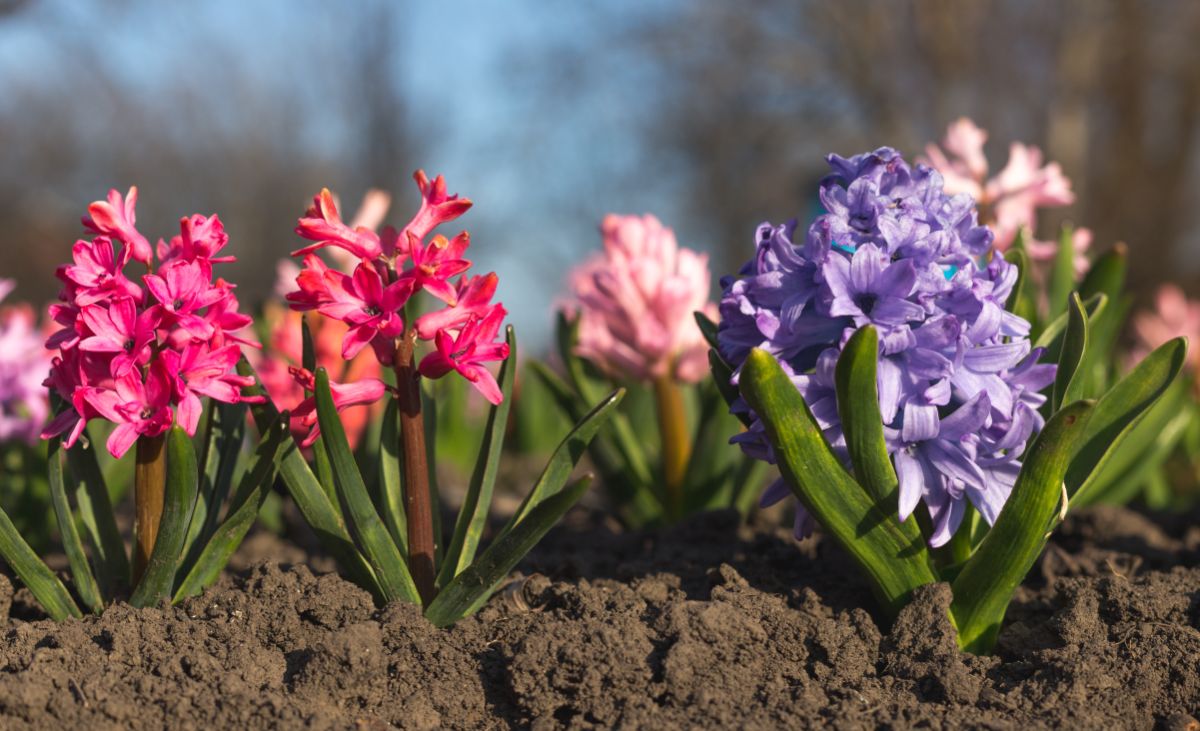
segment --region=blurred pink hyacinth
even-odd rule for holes
[[[38,328],[34,311],[28,304],[23,303],[0,307],[0,442],[21,441],[32,444],[37,442],[42,427],[49,415],[47,392],[43,384],[51,366],[50,353],[42,346],[46,336]],[[0,280],[0,301],[4,300],[14,287],[12,280]]]
[[[694,319],[694,312],[701,311],[716,320],[718,307],[709,301],[710,278],[707,255],[678,246],[674,233],[652,216],[621,216],[608,214],[601,224],[604,250],[571,272],[569,282],[575,300],[567,307],[579,316],[579,340],[576,351],[579,356],[589,359],[613,377],[644,381],[669,377],[682,382],[699,382],[707,372],[707,345]]]
[[[998,174],[988,180],[989,165],[983,151],[988,133],[963,116],[949,126],[941,147],[930,143],[926,148],[927,162],[943,176],[945,192],[952,195],[966,193],[979,203],[981,223],[990,226],[995,233],[994,246],[1003,252],[1011,246],[1019,230],[1023,228],[1036,231],[1037,209],[1071,205],[1075,199],[1070,182],[1056,162],[1043,164],[1043,154],[1039,148],[1018,142],[1011,142],[1008,163]],[[1053,260],[1058,250],[1057,241],[1041,241],[1031,238],[1025,243],[1031,258],[1038,261]],[[1076,270],[1081,273],[1089,267],[1085,253],[1092,243],[1091,231],[1082,228],[1075,231]]]
[[[1183,291],[1175,284],[1165,284],[1156,293],[1154,310],[1137,314],[1132,320],[1136,343],[1129,356],[1129,367],[1139,362],[1154,349],[1173,338],[1183,336],[1189,339],[1188,363],[1194,375],[1200,373],[1200,301],[1188,299]]]

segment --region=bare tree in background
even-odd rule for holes
[[[1200,86],[1200,3],[1177,0],[808,0],[749,0],[737,3],[679,2],[669,12],[635,15],[630,25],[602,43],[645,60],[656,70],[653,101],[645,114],[646,149],[657,167],[677,171],[691,215],[704,223],[724,246],[717,269],[725,271],[746,257],[755,223],[806,213],[825,152],[853,153],[887,143],[906,151],[912,159],[957,116],[967,114],[991,132],[989,152],[994,165],[1003,165],[1009,139],[1041,144],[1050,159],[1060,160],[1080,196],[1077,206],[1045,221],[1048,234],[1064,217],[1094,228],[1101,249],[1120,239],[1132,248],[1132,284],[1140,290],[1191,268],[1193,286],[1200,252],[1196,212],[1200,203],[1195,144]],[[576,69],[587,69],[597,48],[580,50]]]
[[[286,75],[279,79],[260,72],[261,48],[239,49],[232,40],[192,27],[190,13],[139,0],[107,4],[103,12],[123,12],[146,23],[146,38],[182,39],[164,59],[153,55],[156,63],[176,64],[161,74],[169,82],[152,85],[117,64],[109,36],[95,33],[95,9],[53,0],[29,0],[9,16],[14,23],[25,13],[36,13],[39,31],[56,56],[52,67],[0,69],[0,139],[7,160],[0,170],[0,275],[18,279],[20,297],[47,299],[57,290],[53,268],[68,257],[70,244],[83,233],[77,222],[87,202],[103,197],[109,187],[140,186],[139,224],[149,236],[176,233],[178,215],[219,212],[231,236],[239,262],[231,273],[242,285],[242,295],[250,304],[264,296],[273,282],[275,262],[295,246],[288,222],[300,215],[311,196],[324,185],[337,188],[351,207],[368,186],[406,187],[411,170],[409,126],[396,49],[404,4],[382,0],[344,9],[313,2],[293,4],[294,29],[278,31],[305,38],[303,43],[278,42]],[[312,27],[320,27],[325,43],[311,43]]]

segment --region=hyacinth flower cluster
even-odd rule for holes
[[[233,285],[214,274],[215,267],[235,260],[224,251],[230,241],[218,216],[193,215],[180,219],[180,234],[152,245],[136,228],[136,187],[123,196],[114,189],[105,201],[92,203],[82,221],[90,236],[73,244],[71,262],[57,268],[63,290],[49,312],[56,326],[44,346],[54,353],[45,383],[58,407],[40,435],[49,441],[49,485],[59,529],[71,569],[73,596],[13,529],[6,515],[0,523],[6,559],[53,618],[80,614],[76,598],[94,612],[121,595],[138,607],[194,594],[214,580],[251,523],[273,477],[274,450],[281,444],[277,428],[268,433],[248,468],[237,471],[246,405],[262,399],[241,393],[254,379],[236,373],[242,347],[255,345],[244,332],[252,320],[240,312]],[[132,569],[109,502],[109,495],[88,432],[94,429],[108,434],[105,445],[115,459],[136,447],[135,512]],[[202,480],[192,438],[199,436],[205,468]],[[218,519],[235,480],[239,484],[223,520]]]
[[[36,444],[49,415],[49,403],[43,383],[50,368],[50,356],[43,348],[44,336],[39,329],[37,318],[32,308],[26,304],[0,306],[0,444],[19,443],[29,445]],[[11,280],[0,280],[0,302],[4,301],[17,284]]]
[[[1185,344],[1175,340],[1161,347],[1106,393],[1097,393],[1087,375],[1089,314],[1077,293],[1044,344],[1030,342],[1030,324],[1010,310],[1025,288],[1024,272],[992,249],[993,232],[978,224],[975,203],[968,194],[949,195],[938,172],[924,165],[909,166],[895,149],[885,148],[848,158],[832,155],[820,192],[825,212],[802,231],[796,222],[758,228],[755,255],[735,277],[725,277],[712,363],[714,374],[747,429],[733,438],[749,455],[779,465],[783,478],[763,494],[766,504],[792,494],[798,501],[797,534],[806,535],[817,524],[841,544],[866,572],[886,612],[897,612],[916,586],[941,579],[954,581],[953,616],[964,649],[988,650],[1012,592],[1036,558],[1050,530],[1078,492],[1086,492],[1096,466],[1108,459],[1137,417],[1164,393],[1180,370]]]
[[[303,514],[350,577],[383,601],[400,600],[420,604],[435,624],[449,624],[477,610],[521,557],[584,493],[591,477],[565,485],[580,453],[622,398],[622,391],[605,397],[564,440],[522,506],[476,561],[476,554],[487,519],[511,402],[516,341],[511,327],[500,337],[506,309],[494,299],[499,281],[495,273],[473,274],[467,255],[471,237],[464,231],[449,238],[435,231],[469,210],[472,201],[448,193],[444,178],[415,173],[421,207],[402,228],[345,224],[330,190],[321,191],[294,230],[310,243],[293,253],[304,261],[286,301],[299,314],[301,363],[288,368],[296,389],[306,395],[290,413],[292,429],[303,432],[302,445],[311,448],[312,466],[297,451],[280,464],[280,474]],[[443,541],[435,480],[437,403],[426,383],[456,373],[491,403],[480,453],[452,536]],[[380,403],[385,404],[375,442],[352,451],[341,412],[349,407]],[[342,335],[336,349],[343,364],[365,356],[375,360],[380,378],[339,367],[352,380],[334,381],[327,367],[319,364],[316,333]],[[260,426],[279,418],[275,403],[266,402],[251,408]],[[489,368],[500,363],[499,378]]]
[[[569,298],[563,303],[557,325],[558,356],[563,366],[561,375],[538,363],[535,370],[570,418],[579,418],[577,403],[592,401],[603,389],[622,384],[633,390],[626,409],[612,418],[611,426],[594,441],[591,456],[614,503],[628,525],[637,526],[674,520],[694,511],[734,506],[748,511],[762,472],[753,461],[740,460],[720,446],[731,425],[718,391],[708,380],[707,345],[694,316],[716,317],[716,306],[709,298],[711,279],[706,255],[678,245],[674,232],[652,215],[609,215],[600,224],[602,248],[569,274]],[[636,408],[647,386],[653,401],[652,409]],[[658,445],[645,437],[654,433],[657,424]]]

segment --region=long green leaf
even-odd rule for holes
[[[1068,323],[1065,331],[1050,402],[1050,413],[1057,411],[1064,402],[1069,403],[1079,399],[1086,376],[1079,367],[1083,364],[1088,345],[1088,318],[1078,294],[1073,292],[1068,299]],[[1104,295],[1099,295],[1102,299],[1102,309]]]
[[[1073,500],[1077,494],[1086,494],[1095,476],[1102,473],[1104,466],[1123,445],[1135,425],[1135,420],[1161,397],[1182,370],[1186,358],[1187,344],[1185,338],[1177,338],[1157,348],[1111,389],[1098,400],[1094,414],[1089,421],[1083,444],[1066,474],[1066,485]]]
[[[584,363],[575,353],[575,345],[578,339],[579,319],[568,323],[564,312],[559,312],[556,333],[559,352],[569,382],[577,395],[586,404],[596,403],[602,398],[606,387],[596,383],[587,375]],[[636,482],[649,488],[657,484],[644,450],[642,440],[638,438],[627,417],[618,411],[610,416],[609,426],[605,431],[611,434],[613,446],[620,452],[625,468]]]
[[[475,562],[446,585],[426,610],[425,616],[434,625],[440,627],[448,626],[478,610],[519,562],[587,491],[592,477],[588,474],[566,488],[547,498],[532,509],[525,519],[510,532],[499,538],[486,549]]]
[[[429,501],[432,517],[432,524],[435,552],[435,566],[440,565],[443,559],[444,550],[440,491],[438,483],[438,456],[437,441],[439,412],[438,403],[427,386],[432,386],[432,382],[428,381],[419,388],[422,404],[422,422],[424,429],[424,441],[426,458]]]
[[[1046,354],[1042,362],[1056,362],[1061,354],[1066,329],[1069,317],[1069,313],[1064,312],[1056,318],[1048,323],[1034,343],[1035,347],[1042,347],[1046,349]],[[1098,317],[1107,303],[1107,299],[1100,295],[1095,295],[1083,301],[1083,307],[1089,321]]]
[[[1128,248],[1123,244],[1118,243],[1092,263],[1079,288],[1079,295],[1085,300],[1097,294],[1105,294],[1112,302],[1122,294],[1126,277]]]
[[[1023,248],[1011,248],[1004,255],[1004,259],[1018,268],[1018,278],[1009,296],[1006,306],[1007,310],[1031,323],[1031,326],[1036,326],[1039,320],[1030,279],[1030,260]]]
[[[889,512],[896,507],[898,482],[896,474],[887,452],[879,403],[877,377],[878,349],[878,336],[874,327],[866,326],[856,331],[845,346],[836,366],[835,375],[838,411],[857,481],[876,502],[886,502]],[[915,537],[920,535],[915,523],[907,521],[901,525],[916,530]]]
[[[198,470],[195,452],[191,439],[181,427],[175,425],[167,435],[167,471],[163,510],[158,534],[144,573],[130,599],[130,604],[136,607],[147,607],[170,595],[198,492]]]
[[[111,596],[130,581],[130,567],[125,545],[115,520],[115,515],[103,473],[98,464],[94,447],[87,447],[80,441],[67,450],[68,466],[77,489],[74,495],[80,518],[89,537],[93,552],[97,580],[103,593]]]
[[[348,511],[351,524],[366,557],[375,573],[387,601],[401,600],[420,605],[421,600],[406,563],[377,513],[366,488],[347,442],[344,429],[337,412],[330,389],[328,374],[324,368],[318,368],[316,375],[316,395],[318,416],[324,444],[330,458],[340,496]]]
[[[0,509],[0,555],[21,581],[30,591],[53,620],[61,621],[71,617],[80,618],[82,614],[64,585],[37,555],[16,529],[6,512]]]
[[[761,349],[754,349],[747,358],[741,372],[740,389],[762,421],[779,461],[779,466],[788,485],[813,516],[837,541],[869,578],[873,591],[888,616],[893,617],[908,601],[914,588],[937,581],[929,565],[928,552],[920,538],[913,539],[911,529],[903,528],[894,515],[885,512],[849,474],[830,448],[803,398],[773,357]]]
[[[517,353],[517,344],[513,327],[509,326],[506,333],[509,355],[501,367],[498,380],[503,398],[500,404],[491,406],[482,442],[469,486],[457,519],[453,535],[444,557],[438,581],[439,585],[444,586],[473,562],[489,514],[494,486],[499,467],[515,380]]]
[[[1095,402],[1074,402],[1054,415],[1026,453],[1024,463],[1011,494],[996,521],[954,582],[951,615],[958,629],[960,648],[980,655],[990,651],[1013,593],[1040,554],[1049,534],[1065,508],[1063,480],[1076,448],[1080,444],[1095,406]]]
[[[578,462],[597,433],[625,396],[625,389],[618,389],[597,405],[570,432],[551,456],[541,475],[514,515],[510,519],[498,536],[498,540],[512,531],[542,502],[560,492]]]
[[[1069,225],[1064,225],[1060,233],[1057,252],[1051,272],[1047,293],[1049,305],[1049,318],[1052,320],[1067,311],[1069,294],[1075,289],[1075,268],[1074,229]]]
[[[64,482],[63,456],[60,438],[53,438],[48,445],[49,487],[62,543],[70,565],[72,582],[80,599],[93,613],[100,613],[104,606],[104,601],[87,558],[68,499]]]
[[[346,572],[351,580],[371,593],[377,601],[384,601],[384,596],[373,571],[352,540],[344,522],[305,460],[300,449],[284,449],[279,462],[279,473],[298,508],[322,545]],[[260,433],[265,433],[281,415],[269,399],[251,406],[251,412]],[[255,385],[244,390],[248,395],[261,397],[266,395],[253,369],[243,356],[238,365],[238,374],[255,378]]]
[[[696,324],[705,340],[711,349],[718,350],[718,325],[713,321],[703,312],[697,311],[693,313]]]
[[[244,403],[228,404],[214,401],[210,405],[208,431],[204,444],[204,454],[201,460],[203,466],[200,489],[187,540],[188,553],[181,570],[186,573],[198,557],[200,552],[209,541],[220,520],[221,510],[227,499],[237,466],[238,460],[245,437],[247,407]]]
[[[389,397],[384,412],[380,440],[379,465],[379,476],[382,495],[384,522],[402,555],[407,559],[407,522],[401,474],[399,408],[397,398]]]
[[[286,412],[266,432],[255,454],[253,463],[243,476],[231,503],[226,518],[215,528],[176,590],[173,599],[176,603],[187,597],[196,595],[215,582],[251,527],[274,482],[278,469],[280,450],[284,448],[296,449],[295,443],[287,439],[287,416]]]

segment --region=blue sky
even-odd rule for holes
[[[630,83],[638,72],[621,58],[599,53],[587,63],[602,64],[602,73],[589,73],[587,86],[563,82],[560,102],[546,107],[542,84],[557,77],[561,49],[587,44],[603,50],[636,13],[652,12],[633,2],[621,2],[598,6],[526,0],[409,4],[393,15],[398,73],[420,141],[418,164],[431,174],[444,173],[452,190],[471,196],[477,205],[463,222],[471,230],[476,266],[500,272],[502,297],[525,341],[540,345],[551,320],[548,313],[570,264],[599,245],[596,225],[604,212],[654,213],[675,224],[670,186],[641,173],[638,127],[654,92],[649,85]],[[82,7],[63,0],[35,0],[31,7],[0,24],[0,70],[10,83],[52,83],[57,74],[86,75],[89,69],[71,67],[62,48],[78,43],[100,44],[100,61],[118,81],[153,95],[181,83],[217,89],[236,80],[283,95],[302,95],[319,111],[327,91],[306,78],[319,64],[333,64],[322,79],[338,79],[341,44],[352,43],[360,5],[276,0],[221,0],[192,4],[115,1]],[[347,145],[355,110],[338,107],[336,100],[302,124],[308,141],[337,160],[340,148]],[[415,190],[399,190],[395,218],[404,218],[415,201]],[[354,180],[354,170],[337,170],[329,187]],[[230,109],[229,124],[246,124],[236,109]]]

